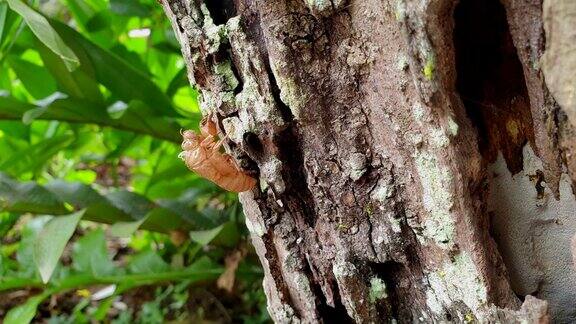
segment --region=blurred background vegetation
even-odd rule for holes
[[[262,272],[244,226],[244,218],[236,196],[225,192],[189,171],[178,157],[181,129],[196,129],[200,118],[196,92],[189,86],[178,43],[168,20],[156,0],[58,0],[40,1],[0,0],[0,316],[4,323],[90,323],[173,323],[232,322],[261,323],[269,321],[261,286]]]

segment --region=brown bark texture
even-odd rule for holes
[[[511,288],[504,263],[490,234],[490,221],[486,204],[490,177],[487,170],[500,151],[512,173],[522,170],[522,151],[527,142],[543,162],[542,178],[557,197],[562,170],[576,180],[573,128],[546,85],[540,62],[546,47],[542,3],[538,0],[291,0],[161,0],[182,46],[191,84],[200,91],[203,114],[212,113],[222,135],[229,136],[225,148],[245,171],[260,180],[256,190],[240,194],[253,242],[265,270],[264,285],[271,317],[278,323],[391,322],[516,322],[543,323],[549,321],[547,302],[531,296],[517,296]]]

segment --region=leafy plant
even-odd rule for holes
[[[184,64],[173,32],[159,5],[153,0],[80,0],[44,1],[0,0],[0,176],[0,316],[4,316],[4,323],[28,323],[35,318],[45,318],[50,323],[85,323],[102,320],[118,323],[211,318],[228,321],[268,322],[260,281],[262,274],[254,254],[247,243],[247,233],[236,197],[189,172],[178,158],[181,129],[196,128],[201,117],[196,101],[197,93],[188,85]],[[217,280],[225,271],[225,258],[235,253],[243,256],[233,278],[236,291],[232,294],[217,289]],[[209,303],[195,301],[191,292],[220,297]],[[54,300],[66,300],[55,307]]]

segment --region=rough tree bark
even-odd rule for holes
[[[202,113],[214,112],[221,132],[229,137],[226,147],[244,169],[259,179],[258,189],[240,194],[253,242],[265,270],[264,285],[272,318],[277,322],[436,322],[443,321],[466,322],[544,322],[549,319],[547,302],[531,296],[512,291],[505,263],[491,234],[488,199],[493,174],[487,170],[501,153],[510,171],[516,175],[523,167],[522,151],[528,142],[543,164],[536,180],[536,190],[549,190],[557,199],[563,170],[576,180],[573,128],[546,86],[539,62],[546,46],[541,0],[404,0],[161,0],[181,44],[191,83],[200,90]],[[552,314],[563,321],[573,319],[574,313]]]

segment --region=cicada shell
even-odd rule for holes
[[[256,179],[244,173],[237,165],[230,155],[219,151],[223,141],[224,140],[216,141],[217,132],[215,124],[211,121],[206,119],[202,121],[200,135],[190,130],[182,132],[183,140],[182,146],[183,152],[179,155],[185,162],[188,168],[203,177],[211,181],[225,190],[235,192],[242,192],[250,190],[256,185]]]

